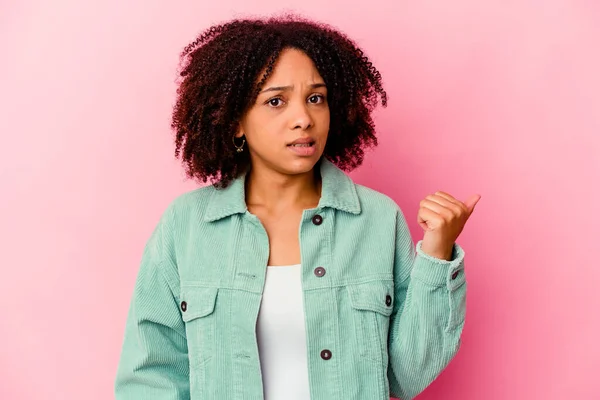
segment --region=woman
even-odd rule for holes
[[[422,200],[418,221],[427,232],[415,249],[404,215],[392,198],[353,182],[345,173],[361,164],[366,147],[377,145],[371,113],[379,98],[387,105],[380,74],[349,38],[329,27],[291,15],[265,20],[236,20],[210,29],[184,50],[185,63],[173,116],[176,149],[189,177],[214,184],[180,195],[169,205],[145,247],[131,304],[115,386],[117,399],[388,399],[390,395],[411,400],[443,370],[457,352],[464,323],[466,287],[463,250],[455,242],[479,196],[464,204],[441,191]]]

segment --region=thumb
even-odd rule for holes
[[[464,203],[468,210],[469,216],[471,215],[475,207],[475,206],[481,198],[481,196],[477,194],[468,198]]]

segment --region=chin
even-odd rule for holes
[[[315,166],[321,157],[316,155],[315,156],[298,158],[298,157],[290,162],[286,163],[286,165],[282,166],[292,174],[298,174],[310,172]]]

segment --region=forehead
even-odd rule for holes
[[[282,51],[274,65],[274,69],[265,84],[275,83],[280,84],[293,83],[293,81],[313,83],[319,81],[323,81],[312,59],[301,50],[288,48]]]

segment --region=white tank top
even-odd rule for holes
[[[307,353],[302,289],[301,282],[301,264],[282,266],[268,266],[264,290],[256,326],[265,400],[310,400],[307,358]]]

